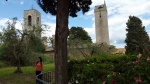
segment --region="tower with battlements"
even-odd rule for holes
[[[97,44],[106,43],[109,45],[109,38],[108,23],[107,12],[107,8],[104,0],[104,4],[95,6],[94,12],[95,14],[95,28],[96,38],[96,42]]]
[[[41,16],[40,12],[39,12],[35,9],[32,9],[28,10],[24,10],[24,30],[31,31],[34,29],[34,33],[36,36],[41,38]]]

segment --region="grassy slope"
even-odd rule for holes
[[[27,66],[29,67],[22,67],[23,73],[24,74],[13,74],[16,69],[15,67],[11,67],[5,68],[0,69],[0,84],[35,84],[35,68],[31,66]],[[44,72],[49,71],[55,70],[54,69],[54,64],[47,64],[45,65],[44,66]]]

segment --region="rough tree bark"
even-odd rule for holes
[[[28,35],[25,33],[21,33],[18,29],[18,32],[22,35],[21,39],[18,44],[17,49],[18,47],[18,51],[13,50],[15,51],[13,52],[16,60],[17,62],[17,68],[15,72],[14,71],[15,74],[22,73],[23,73],[21,69],[21,64],[20,60],[21,62],[20,58],[22,54],[23,55],[22,53],[21,55],[21,45],[23,42],[23,38],[24,40],[25,35]],[[24,53],[25,53],[25,52],[24,51]]]
[[[57,9],[56,24],[55,39],[55,84],[68,84],[67,73],[67,39],[69,31],[68,26],[69,5],[69,0],[57,0],[58,5],[56,6],[58,6]]]
[[[22,73],[20,62],[20,59],[18,59],[17,62],[17,68],[15,72],[14,71],[15,74]]]

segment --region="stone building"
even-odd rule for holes
[[[107,8],[104,0],[104,4],[95,6],[94,12],[95,14],[95,28],[96,38],[96,42],[97,44],[106,43],[109,45],[109,38],[108,23],[107,12]]]
[[[24,10],[24,30],[30,31],[34,30],[33,29],[35,30],[34,34],[39,37],[41,38],[41,16],[40,12],[39,12],[35,9],[32,9],[28,10]],[[35,28],[36,29],[34,29],[34,28]]]

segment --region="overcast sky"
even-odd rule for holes
[[[150,35],[150,0],[105,0],[107,6],[108,14],[108,20],[110,44],[115,46],[118,48],[123,48],[125,45],[124,41],[126,37],[126,23],[130,15],[133,16],[133,15],[138,17],[142,20],[143,24],[146,28],[146,32]],[[8,20],[9,19],[14,17],[18,17],[19,22],[15,26],[19,29],[21,29],[21,24],[23,20],[23,14],[24,10],[28,10],[32,8],[32,7],[37,10],[41,13],[42,21],[43,24],[48,24],[50,27],[50,31],[43,33],[43,36],[52,36],[55,32],[55,24],[56,20],[55,16],[53,16],[49,14],[45,14],[39,6],[37,5],[36,0],[8,0],[7,2],[4,0],[0,0],[0,26],[1,30],[2,28]],[[78,13],[78,17],[75,18],[69,17],[69,27],[76,26],[83,27],[89,34],[92,38],[93,42],[95,42],[95,27],[94,8],[97,4],[98,5],[104,4],[104,0],[92,0],[93,3],[92,3],[90,11],[83,15],[82,12],[80,12]]]

